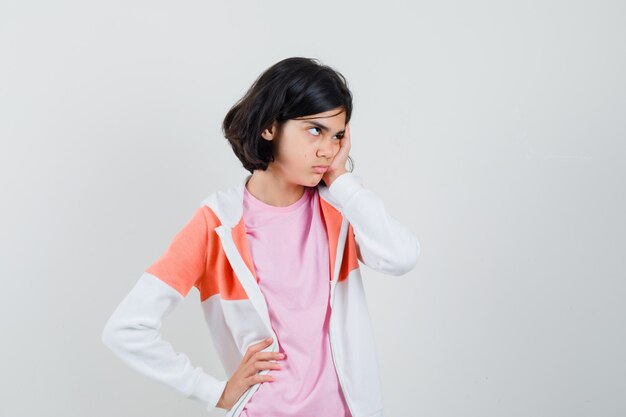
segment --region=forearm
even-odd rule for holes
[[[214,409],[224,389],[226,383],[204,372],[202,368],[193,366],[188,356],[183,353],[175,351],[170,343],[162,338],[160,331],[162,318],[184,299],[182,295],[153,275],[144,273],[107,321],[102,334],[102,341],[108,347],[122,360],[131,367],[149,377],[168,385],[186,397],[202,402],[209,411]]]
[[[412,234],[408,228],[399,222],[387,212],[383,202],[377,194],[363,186],[358,177],[352,173],[347,171],[336,177],[329,187],[329,192],[339,202],[343,215],[352,225],[359,253],[359,259],[368,266],[376,270],[393,275],[402,275],[415,267],[420,251],[420,245],[418,239]]]

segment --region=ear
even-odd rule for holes
[[[267,140],[270,141],[276,138],[278,127],[278,125],[276,121],[274,121],[271,126],[265,129],[261,134],[262,137]]]

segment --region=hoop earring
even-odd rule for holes
[[[353,172],[354,170],[354,162],[353,160],[349,155],[347,159],[349,161],[349,165],[350,167],[348,169],[349,172]]]

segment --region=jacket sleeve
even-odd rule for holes
[[[184,353],[175,351],[170,343],[162,338],[160,331],[163,317],[169,314],[186,296],[198,280],[202,278],[206,271],[206,257],[208,241],[208,228],[202,208],[198,208],[191,220],[175,235],[165,253],[144,271],[136,283],[114,311],[106,323],[101,336],[103,343],[108,347],[125,363],[148,377],[170,386],[186,397],[201,402],[208,411],[214,411],[228,380],[220,380],[204,372],[202,368],[193,365]]]
[[[379,196],[372,191],[364,187],[360,178],[353,173],[347,172],[337,177],[330,185],[329,192],[339,203],[343,215],[352,226],[356,243],[358,259],[367,266],[384,273],[397,276],[405,274],[415,267],[421,250],[419,241],[408,229],[389,214]]]

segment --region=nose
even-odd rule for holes
[[[317,151],[317,155],[318,157],[322,157],[331,158],[333,155],[333,145],[332,138],[326,138],[322,140],[321,139],[319,147]]]

